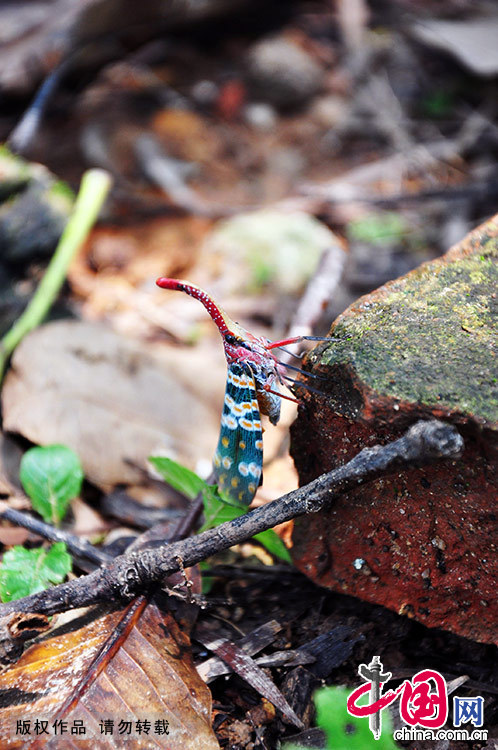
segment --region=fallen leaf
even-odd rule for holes
[[[29,531],[23,528],[12,526],[10,525],[6,526],[2,525],[0,528],[0,543],[7,547],[18,545],[23,545],[27,540],[29,536]]]
[[[285,722],[303,729],[304,725],[270,677],[256,664],[252,657],[236,644],[226,639],[218,639],[214,641],[200,641],[227,664],[244,680],[282,712]]]
[[[141,597],[124,610],[97,614],[95,610],[50,634],[31,646],[16,664],[0,676],[0,686],[4,707],[0,712],[0,743],[2,747],[22,748],[37,740],[45,747],[89,747],[100,747],[117,748],[125,746],[130,750],[153,747],[192,750],[201,747],[214,750],[218,745],[211,727],[211,695],[194,668],[190,651],[190,641],[167,608],[163,595],[148,603]],[[35,721],[47,721],[47,735],[36,735]],[[19,720],[31,733],[22,735],[17,730]],[[78,736],[77,726],[85,728],[86,733]],[[60,735],[65,725],[68,734]]]
[[[482,76],[489,77],[498,74],[498,49],[496,43],[498,32],[498,15],[495,8],[494,12],[488,15],[460,20],[430,19],[412,25],[411,30],[414,36],[420,41],[431,47],[438,48],[448,52],[456,58],[472,72]]]
[[[112,528],[112,524],[99,513],[91,506],[80,498],[75,498],[71,504],[71,510],[74,518],[74,522],[71,526],[71,532],[77,536],[87,538],[96,543],[96,540]]]
[[[275,620],[270,620],[237,641],[237,645],[248,655],[253,656],[273,643],[277,635],[282,629],[282,625]],[[230,673],[231,669],[223,660],[216,656],[207,659],[197,666],[197,672],[204,681],[208,683],[220,676]],[[199,628],[201,636],[203,630]]]
[[[196,258],[200,244],[211,225],[210,221],[197,217],[159,218],[127,227],[101,227],[94,230],[83,251],[77,254],[70,267],[68,277],[72,289],[83,301],[81,312],[83,317],[89,320],[101,320],[105,318],[117,331],[135,336],[146,336],[168,322],[163,310],[166,306],[164,293],[155,286],[155,278],[164,275],[185,276],[188,268]]]
[[[156,134],[162,138],[168,149],[168,153],[177,158],[198,162],[208,162],[221,157],[221,145],[216,137],[214,129],[208,125],[209,120],[192,111],[181,109],[173,109],[163,109],[155,115],[152,125]]]
[[[16,351],[2,391],[4,430],[19,433],[36,444],[62,443],[72,448],[80,458],[86,478],[105,488],[118,484],[144,481],[139,467],[145,468],[148,455],[161,453],[193,467],[199,459],[211,460],[217,439],[225,374],[223,358],[219,358],[219,376],[198,362],[193,369],[185,364],[186,351],[169,348],[156,357],[149,347],[119,336],[104,326],[74,321],[57,321],[37,329],[24,339]],[[191,383],[185,383],[185,373],[193,375]]]

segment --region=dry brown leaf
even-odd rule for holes
[[[0,686],[4,707],[0,712],[0,747],[5,748],[37,747],[52,748],[152,748],[213,749],[219,747],[211,727],[211,695],[194,668],[190,650],[190,640],[166,607],[164,597],[157,597],[149,604],[141,597],[124,610],[89,616],[75,620],[32,645],[15,665],[0,676]],[[48,736],[34,733],[34,722],[48,720]],[[112,734],[101,734],[101,722],[114,720]],[[87,730],[85,736],[70,732],[76,720]],[[137,733],[137,722],[150,722],[150,733]],[[119,721],[131,723],[131,734],[119,733]],[[16,734],[18,720],[32,730],[26,735]],[[155,723],[162,721],[169,734],[160,734]],[[60,735],[61,722],[67,722],[67,734]],[[57,720],[59,732],[55,737],[54,724]]]
[[[183,277],[187,275],[187,269],[196,259],[199,246],[211,225],[210,221],[197,217],[159,218],[132,226],[95,228],[83,252],[76,256],[69,270],[68,277],[73,290],[83,301],[81,312],[84,317],[90,320],[109,320],[115,329],[133,336],[148,335],[168,321],[161,311],[167,302],[164,293],[155,286],[155,279],[160,276],[170,275]]]
[[[28,539],[30,535],[29,531],[23,528],[13,526],[9,524],[10,525],[0,525],[0,543],[5,546],[8,547],[16,545],[23,545]]]
[[[168,153],[177,158],[199,162],[208,162],[220,158],[222,150],[222,144],[216,136],[215,131],[209,124],[209,120],[192,111],[179,109],[164,109],[155,115],[152,125],[155,132],[167,144]]]
[[[436,19],[429,19],[413,24],[410,30],[416,39],[429,46],[447,51],[475,74],[487,77],[495,76],[498,72],[498,53],[496,42],[498,31],[498,14],[495,7],[492,11],[490,6],[491,13],[458,20]]]
[[[144,468],[147,456],[160,452],[194,468],[197,460],[211,461],[218,434],[225,370],[222,354],[207,369],[200,360],[195,366],[188,364],[188,356],[195,356],[193,351],[164,347],[161,357],[153,355],[150,348],[119,336],[104,326],[74,321],[58,321],[41,327],[25,338],[16,351],[2,391],[4,430],[19,433],[37,444],[65,443],[80,456],[86,476],[97,485],[107,488],[118,483],[140,483],[144,476],[126,460]]]
[[[74,521],[71,527],[71,534],[88,539],[94,543],[97,543],[98,538],[111,529],[115,525],[111,523],[86,502],[79,497],[72,499],[71,506],[71,510]]]
[[[260,694],[268,699],[281,711],[286,722],[304,730],[304,725],[293,709],[288,703],[284,696],[267,673],[256,664],[252,657],[236,644],[228,640],[222,639],[207,646]]]

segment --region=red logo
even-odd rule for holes
[[[399,707],[401,719],[411,727],[419,726],[430,729],[439,729],[446,723],[448,715],[448,703],[445,680],[439,672],[429,669],[421,670],[410,680],[405,680],[399,688],[382,693],[383,686],[391,677],[391,673],[382,673],[382,665],[378,656],[368,665],[360,665],[358,672],[367,681],[354,690],[350,695],[347,702],[347,711],[355,717],[370,717],[370,727],[376,739],[381,735],[381,711],[399,698],[400,702]],[[367,693],[369,694],[369,703],[358,706],[359,699]]]

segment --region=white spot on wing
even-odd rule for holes
[[[237,421],[232,415],[224,414],[223,414],[221,418],[221,425],[226,427],[231,430],[235,430],[237,427]]]

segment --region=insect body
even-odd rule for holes
[[[156,283],[163,288],[182,291],[201,301],[216,324],[222,336],[228,366],[227,381],[219,441],[214,458],[214,471],[219,487],[233,500],[239,503],[250,504],[259,485],[262,472],[262,431],[260,414],[267,415],[273,424],[277,424],[280,416],[280,399],[285,396],[278,391],[285,372],[272,353],[271,349],[289,342],[271,342],[263,337],[256,337],[235,322],[200,288],[187,282],[168,278],[159,278]]]
[[[226,390],[225,394],[219,441],[213,460],[214,470],[219,488],[231,498],[243,504],[249,504],[252,500],[259,484],[262,472],[263,443],[262,438],[262,429],[255,380],[249,364],[233,362],[228,368]]]

